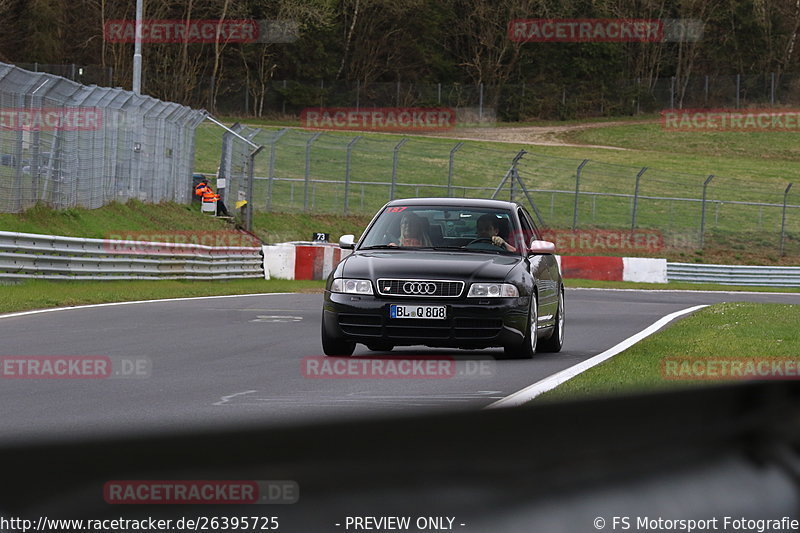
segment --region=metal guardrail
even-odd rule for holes
[[[673,263],[667,262],[667,273],[668,281],[680,281],[694,283],[713,283],[727,285],[789,287],[800,287],[800,267],[757,266],[723,265],[680,263]]]
[[[262,252],[260,247],[216,247],[194,244],[92,239],[10,232],[0,232],[0,279],[132,280],[137,279],[185,279],[212,280],[264,277]]]

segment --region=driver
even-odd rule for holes
[[[491,239],[492,243],[493,244],[510,252],[516,252],[517,248],[506,242],[503,238],[499,236],[499,223],[497,217],[493,214],[485,214],[478,218],[477,223],[477,232],[479,238],[484,238]]]

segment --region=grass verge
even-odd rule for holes
[[[18,214],[0,213],[0,229],[5,231],[44,234],[88,238],[108,238],[114,234],[123,234],[127,232],[148,233],[166,233],[170,231],[222,231],[232,229],[224,220],[201,214],[199,204],[186,205],[173,203],[147,204],[134,200],[123,203],[113,203],[97,209],[73,208],[61,210],[52,209],[44,206],[37,206]]]
[[[629,349],[594,367],[533,400],[538,402],[561,401],[582,397],[653,391],[680,387],[708,385],[718,383],[724,378],[689,379],[670,377],[663,367],[667,358],[688,358],[692,360],[728,361],[733,358],[756,360],[784,357],[800,362],[800,330],[796,327],[800,320],[800,306],[778,304],[724,303],[705,308],[638,343]]]
[[[31,280],[2,287],[3,298],[0,302],[0,312],[5,313],[57,307],[155,299],[280,292],[322,292],[325,281],[303,281],[244,279],[224,281],[174,281],[170,280],[106,281],[67,281]]]

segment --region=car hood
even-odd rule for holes
[[[342,277],[369,279],[375,280],[381,278],[438,279],[450,279],[470,281],[503,281],[511,270],[523,260],[521,256],[502,255],[485,253],[402,250],[387,250],[383,251],[355,252],[344,261]]]

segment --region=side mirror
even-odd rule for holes
[[[355,245],[355,238],[353,234],[348,234],[341,236],[339,240],[339,244],[340,248],[347,249],[354,249]]]
[[[533,238],[530,243],[529,249],[530,253],[535,254],[554,254],[556,250],[555,244],[549,241],[541,240],[537,240]]]

